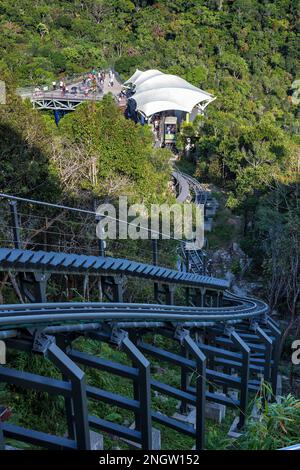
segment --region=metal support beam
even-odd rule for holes
[[[189,384],[189,369],[182,365],[181,370],[181,390],[185,392],[187,392]],[[187,407],[188,403],[184,400],[183,399],[180,403],[180,411],[182,414],[186,414],[188,410]],[[187,359],[189,359],[189,356],[187,348],[183,346],[181,346],[181,354]]]
[[[250,349],[246,343],[233,328],[230,332],[230,337],[233,342],[237,348],[241,351],[242,355],[241,383],[240,398],[240,414],[239,419],[238,428],[242,428],[244,425],[246,420],[246,416],[248,401],[249,374],[250,354]]]
[[[193,356],[196,362],[196,430],[196,450],[200,450],[204,449],[205,441],[204,443],[205,433],[205,419],[206,387],[206,357],[194,341],[187,332],[182,339],[182,345],[186,347],[191,356]]]
[[[47,283],[50,277],[50,273],[44,273],[46,274],[40,273],[34,273],[34,279],[33,283],[34,291],[35,302],[38,303],[46,303],[47,301],[46,293],[47,287]]]
[[[140,401],[140,388],[137,381],[134,380],[133,383],[133,391],[134,399],[138,401]],[[129,337],[132,342],[132,343],[136,344],[138,336],[137,335],[136,330],[133,330],[129,332]],[[141,428],[140,412],[136,413],[135,414],[135,421],[136,429],[140,430]],[[134,360],[133,362],[132,360],[132,365],[135,366]]]
[[[164,287],[166,298],[166,304],[169,305],[174,305],[174,285],[168,284],[167,283]]]
[[[123,282],[124,282],[122,278],[118,276],[119,277],[114,277],[113,286],[113,291],[114,301],[117,302],[123,302]]]
[[[116,276],[101,276],[101,285],[102,291],[105,297],[111,302],[123,302],[123,291],[124,277],[120,275]]]

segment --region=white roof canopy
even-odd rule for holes
[[[159,112],[171,110],[177,110],[191,113],[194,107],[197,106],[203,111],[207,105],[215,99],[212,95],[192,85],[185,80],[174,75],[165,74],[157,70],[149,70],[144,72],[137,70],[125,84],[132,85],[135,94],[130,98],[136,101],[136,109],[147,117]]]

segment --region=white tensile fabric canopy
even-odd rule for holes
[[[130,85],[134,91],[134,95],[130,98],[136,101],[136,109],[147,117],[159,112],[171,110],[177,110],[189,113],[197,106],[200,110],[204,110],[207,105],[215,99],[214,96],[192,85],[185,80],[177,76],[163,73],[158,70],[150,70],[143,72],[137,69],[133,76],[125,82],[125,85]]]

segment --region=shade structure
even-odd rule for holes
[[[157,70],[148,70],[144,72],[137,70],[124,84],[132,86],[133,91],[133,95],[130,99],[135,101],[136,105],[136,110],[148,117],[156,113],[164,111],[175,110],[191,113],[193,109],[197,106],[200,110],[204,110],[207,105],[216,98],[212,95],[189,83],[185,80],[174,75],[166,74]]]

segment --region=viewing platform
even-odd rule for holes
[[[59,81],[56,89],[52,86],[31,87],[18,89],[18,94],[24,99],[30,99],[34,108],[43,110],[64,111],[66,112],[75,110],[77,106],[86,101],[101,101],[106,94],[111,93],[115,98],[120,107],[125,107],[127,102],[125,97],[120,98],[120,94],[122,90],[122,83],[120,78],[115,76],[113,86],[110,85],[108,72],[106,73],[103,85],[100,87],[96,80],[96,86],[88,83],[84,80],[84,76],[78,77],[74,79],[66,81],[66,89],[65,91],[59,88]]]

